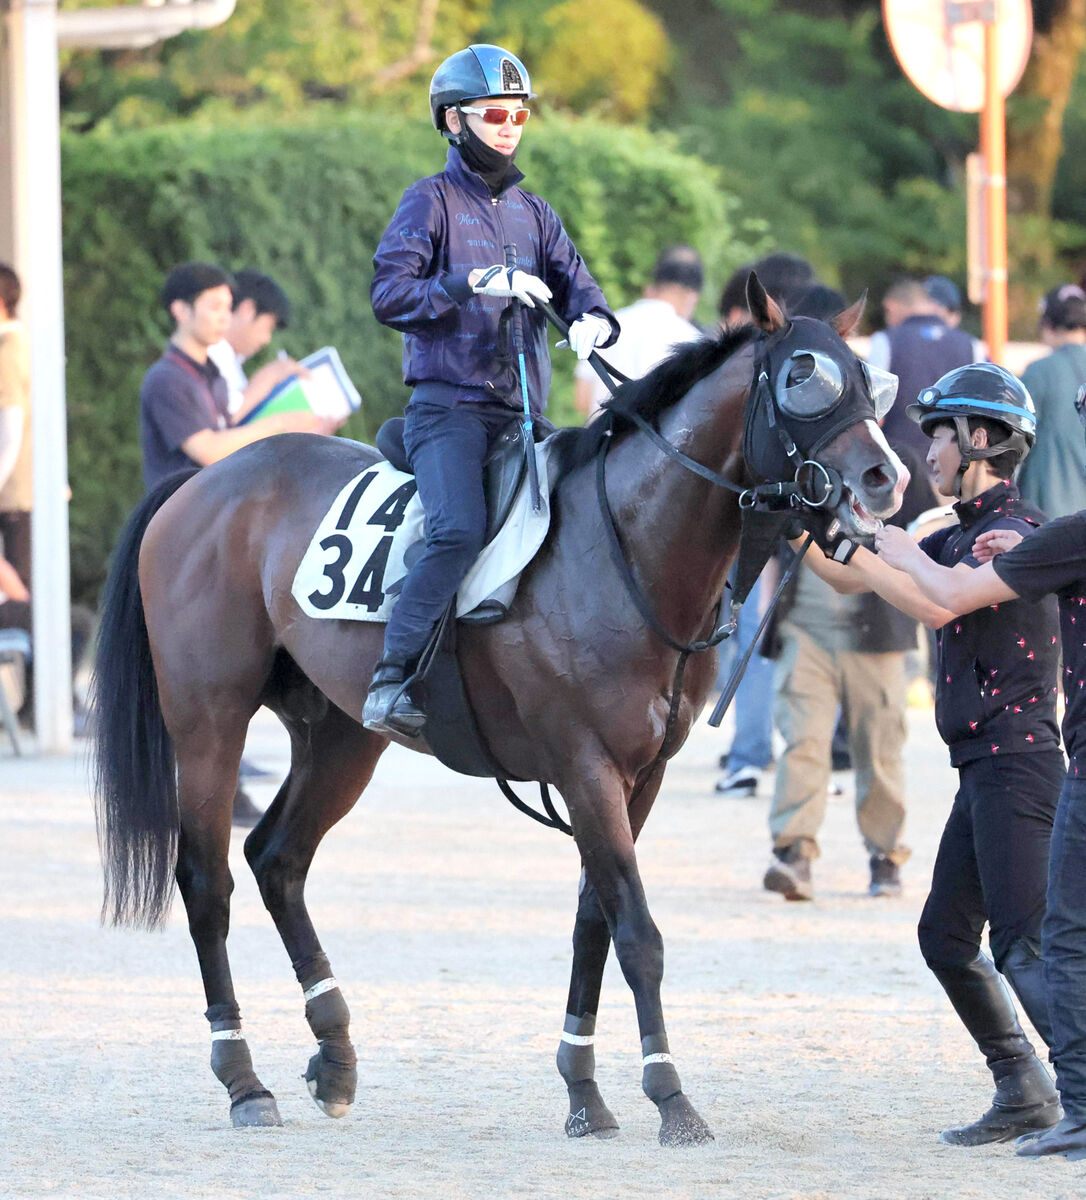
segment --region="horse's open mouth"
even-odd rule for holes
[[[881,521],[870,513],[852,490],[848,487],[845,498],[847,504],[843,501],[838,507],[839,518],[843,527],[849,532],[860,537],[872,537],[881,525]]]

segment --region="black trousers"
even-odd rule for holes
[[[930,893],[918,926],[920,946],[929,967],[965,965],[977,957],[986,920],[992,956],[998,968],[1015,942],[1023,938],[1036,953],[1040,953],[1042,919],[1044,915],[1050,841],[1055,811],[1065,772],[1062,752],[1055,750],[982,758],[959,768],[960,785],[939,846]]]
[[[496,439],[518,418],[512,409],[468,401],[449,408],[412,400],[405,413],[404,443],[418,486],[418,494],[425,512],[425,548],[409,572],[385,632],[384,658],[407,663],[417,657],[483,546],[487,518],[483,479],[485,460]]]

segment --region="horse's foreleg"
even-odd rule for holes
[[[712,1133],[685,1096],[670,1053],[660,997],[663,969],[663,940],[650,914],[636,863],[634,840],[651,806],[663,774],[662,766],[635,791],[632,808],[627,810],[621,781],[602,772],[597,761],[584,775],[569,807],[589,886],[594,889],[597,904],[613,940],[620,967],[634,995],[643,1053],[643,1091],[657,1106],[661,1116],[660,1142],[664,1144],[696,1144],[712,1139]]]
[[[331,705],[318,724],[288,722],[292,738],[292,767],[287,779],[265,817],[246,841],[245,852],[267,907],[285,944],[304,996],[306,1018],[319,1045],[304,1074],[311,1095],[321,1110],[331,1117],[345,1116],[354,1100],[357,1077],[356,1058],[349,1031],[350,1013],[311,921],[304,900],[305,879],[317,847],[327,830],[347,813],[370,780],[375,764],[388,742],[363,728]]]
[[[229,924],[229,903],[234,884],[228,866],[232,806],[243,734],[228,745],[221,736],[208,730],[201,750],[178,746],[180,831],[176,877],[184,901],[203,980],[212,1039],[211,1068],[230,1095],[232,1124],[236,1127],[282,1125],[274,1098],[255,1074],[249,1049],[242,1030],[240,1010],[235,997],[226,946]]]
[[[618,1123],[603,1101],[595,1081],[594,1035],[603,972],[610,945],[610,931],[594,889],[582,871],[578,905],[573,938],[573,965],[565,1021],[557,1055],[557,1066],[569,1092],[569,1112],[564,1125],[569,1137],[587,1136],[610,1137],[617,1135]]]

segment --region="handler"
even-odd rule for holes
[[[1033,532],[1045,517],[1022,501],[1009,480],[1035,439],[1036,419],[1030,395],[1015,377],[993,364],[975,364],[954,369],[921,393],[906,412],[932,440],[926,459],[939,492],[956,495],[958,524],[935,532],[917,545],[904,531],[884,528],[879,535],[879,550],[895,545],[899,553],[882,558],[859,546],[845,567],[814,551],[813,568],[839,590],[871,590],[938,631],[936,721],[961,782],[939,846],[931,890],[917,929],[923,956],[987,1060],[997,1086],[992,1107],[972,1125],[943,1131],[940,1140],[958,1146],[998,1142],[1055,1125],[1059,1115],[1057,1096],[1050,1077],[1023,1032],[998,972],[1011,984],[1035,1029],[1050,1047],[1052,1039],[1039,953],[1052,823],[1064,771],[1055,716],[1058,626],[1054,601],[1017,599],[1005,588],[1001,603],[975,611],[951,592],[927,593],[895,566],[905,561],[937,564],[956,576],[976,574],[975,539],[987,531]],[[980,951],[981,933],[987,919],[993,962]]]
[[[375,253],[371,299],[377,320],[404,333],[404,382],[413,389],[406,411],[404,443],[426,515],[425,549],[409,573],[386,630],[384,646],[363,710],[363,725],[381,733],[419,734],[425,718],[402,685],[481,547],[486,523],[482,468],[491,445],[522,412],[518,376],[508,346],[505,313],[513,299],[523,304],[528,390],[533,414],[543,409],[551,380],[545,320],[533,301],[550,302],[570,324],[568,343],[580,360],[616,339],[620,327],[551,206],[518,186],[523,176],[513,163],[533,96],[527,70],[513,54],[493,45],[473,45],[443,61],[431,81],[429,99],[434,127],[451,142],[444,171],[414,184],[406,192]],[[516,246],[516,268],[505,265],[505,246]]]
[[[1058,597],[1064,665],[1063,681],[1066,704],[1062,731],[1070,762],[1059,800],[1051,842],[1047,904],[1041,932],[1044,975],[1053,1036],[1052,1051],[1064,1117],[1052,1130],[1019,1138],[1016,1154],[1029,1157],[1064,1153],[1075,1158],[1086,1156],[1086,875],[1083,871],[1082,851],[1086,843],[1086,644],[1082,632],[1086,609],[1086,509],[1052,521],[1023,540],[1014,530],[998,530],[980,535],[974,550],[984,565],[970,572],[941,567],[917,552],[915,546],[892,530],[883,530],[878,537],[880,556],[910,574],[925,595],[943,597],[962,611],[1019,598],[1035,602],[1052,593]],[[1086,425],[1086,390],[1083,386],[1075,401],[1079,416]]]

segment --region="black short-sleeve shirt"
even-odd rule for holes
[[[1063,723],[1064,744],[1072,761],[1072,772],[1077,766],[1086,774],[1086,511],[1080,511],[1048,523],[1028,536],[1020,545],[993,560],[993,568],[999,578],[1024,599],[1034,601],[1053,594],[1058,598],[1063,657],[1063,683],[1066,705]]]
[[[1059,733],[1055,717],[1056,681],[1059,644],[1056,602],[1051,597],[1034,601],[1022,599],[989,606],[951,620],[937,632],[936,724],[949,749],[952,764],[958,767],[981,757],[1059,749]],[[970,501],[959,501],[954,507],[960,524],[938,531],[921,541],[921,548],[939,564],[950,567],[962,563],[977,567],[972,548],[976,537],[983,531],[1007,528],[1029,537],[1045,519],[1040,511],[1022,501],[1013,485],[1003,481]]]
[[[212,361],[198,362],[171,343],[145,376],[140,393],[140,438],[145,488],[150,490],[166,477],[182,469],[198,465],[183,452],[181,446],[189,437],[206,429],[219,430],[229,426],[229,396],[227,384]]]

